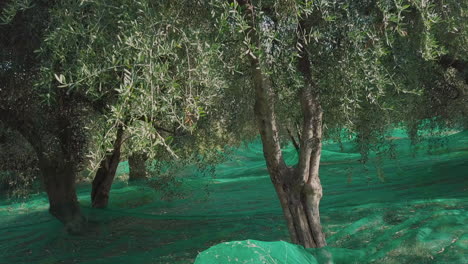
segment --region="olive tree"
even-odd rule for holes
[[[44,99],[48,104],[55,104],[54,94],[61,92],[85,98],[95,109],[98,131],[91,132],[98,143],[87,155],[94,161],[96,174],[91,195],[93,207],[107,207],[111,185],[121,156],[123,144],[129,144],[125,149],[130,157],[141,155],[148,159],[159,157],[182,158],[179,153],[182,149],[179,138],[195,134],[203,135],[196,132],[200,120],[209,118],[212,106],[216,105],[224,83],[218,76],[215,60],[218,56],[218,50],[206,41],[213,32],[208,21],[203,20],[202,12],[208,12],[199,2],[187,3],[183,1],[137,1],[119,0],[112,3],[105,3],[101,1],[64,1],[51,9],[52,17],[44,41],[39,50],[39,54],[42,59],[38,86]]]
[[[40,46],[50,17],[48,11],[52,4],[47,1],[35,1],[33,5],[32,1],[9,1],[2,2],[0,33],[0,121],[10,129],[20,133],[33,149],[37,157],[37,165],[41,173],[46,193],[49,197],[50,213],[65,224],[70,232],[79,231],[84,223],[78,203],[75,190],[75,183],[76,173],[84,156],[85,134],[82,128],[82,116],[87,110],[80,98],[71,96],[64,92],[55,93],[56,105],[44,105],[34,86],[35,81],[39,73],[40,61],[37,57],[35,52]]]
[[[238,75],[250,76],[249,84],[254,94],[254,111],[258,129],[263,143],[263,150],[269,174],[280,201],[292,241],[307,247],[324,247],[326,243],[320,222],[319,203],[323,195],[319,175],[320,155],[324,136],[333,137],[344,129],[356,133],[364,156],[370,148],[393,124],[403,121],[408,114],[408,103],[415,107],[429,92],[421,83],[427,71],[434,72],[433,66],[447,53],[439,38],[444,37],[433,29],[440,25],[436,15],[446,12],[445,22],[461,15],[455,8],[449,10],[433,1],[405,1],[401,0],[363,1],[262,1],[240,0],[222,2],[212,1],[215,10],[221,10],[217,21],[224,50],[240,57],[235,63],[244,63],[251,66]],[[282,155],[281,142],[284,138],[294,138],[299,152],[299,160],[295,166],[287,166]],[[461,20],[453,19],[451,23],[461,27]],[[439,115],[432,112],[425,118]],[[423,65],[422,69],[413,67]]]

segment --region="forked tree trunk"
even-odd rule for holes
[[[260,129],[264,148],[264,152],[271,178],[280,201],[286,218],[292,242],[308,248],[325,247],[326,243],[320,220],[319,206],[322,195],[322,188],[319,176],[319,165],[322,145],[321,140],[322,133],[321,128],[322,113],[320,108],[314,106],[307,86],[302,92],[301,102],[303,106],[303,134],[301,140],[299,156],[299,163],[296,169],[287,167],[282,160],[282,155],[278,145],[277,149],[266,145],[276,141],[265,138],[269,133],[266,132],[267,129],[263,124],[267,123],[263,117],[258,118],[263,111],[256,109],[258,124],[261,125]],[[277,157],[272,158],[275,152]],[[277,133],[272,134],[277,138]],[[277,159],[282,162],[276,163]]]
[[[276,191],[281,203],[287,222],[292,242],[298,244],[302,245],[307,248],[313,248],[326,246],[325,238],[321,227],[319,211],[319,205],[321,197],[321,188],[317,188],[314,184],[308,183],[304,184],[300,179],[304,176],[299,175],[297,169],[291,168],[288,174],[290,174],[282,176],[284,182],[273,182]]]
[[[305,85],[301,92],[301,105],[304,118],[300,143],[298,168],[291,168],[285,165],[280,145],[274,107],[274,94],[270,79],[262,70],[262,66],[258,58],[251,51],[250,58],[252,75],[255,92],[255,114],[259,131],[261,135],[263,150],[268,170],[281,204],[287,223],[292,242],[309,248],[326,246],[325,237],[322,231],[319,212],[319,205],[322,194],[322,189],[318,173],[321,150],[322,124],[322,112],[317,95],[312,92],[314,88],[309,71],[305,77]],[[247,32],[253,46],[260,47],[256,26],[254,8],[250,0],[238,0],[238,4],[245,7],[245,13],[250,27]],[[298,67],[303,70],[310,70],[307,56],[306,60],[300,60]],[[307,62],[306,66],[301,64]]]
[[[129,181],[134,181],[143,180],[147,178],[146,163],[147,158],[146,154],[142,153],[135,153],[131,155],[130,155],[128,160],[129,166]]]
[[[303,37],[299,37],[298,41],[300,45],[299,55],[297,67],[304,79],[304,85],[301,90],[300,99],[302,113],[303,117],[302,128],[302,134],[300,140],[300,151],[297,177],[304,183],[301,190],[301,201],[305,206],[311,232],[315,247],[322,247],[327,245],[320,221],[319,207],[320,201],[323,195],[319,174],[319,170],[322,147],[322,132],[323,111],[320,102],[318,88],[311,75],[310,62],[308,54],[306,50],[306,44]],[[303,36],[307,29],[303,20],[299,24],[298,30],[299,36]]]
[[[122,126],[118,126],[117,133],[113,146],[112,152],[107,153],[106,157],[102,160],[99,168],[93,180],[92,185],[91,199],[93,208],[103,208],[107,207],[109,198],[110,191],[117,169],[118,165],[120,161],[121,150],[121,146],[123,141],[123,133],[124,131]]]

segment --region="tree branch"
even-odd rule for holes
[[[172,130],[159,126],[157,124],[155,119],[152,120],[148,118],[145,116],[140,116],[133,119],[135,120],[142,121],[148,123],[152,125],[154,129],[155,129],[158,131],[162,131],[166,133],[170,134],[174,136],[182,136],[186,134],[184,133],[178,133],[177,129],[175,128]]]
[[[304,85],[301,91],[301,98],[300,98],[303,117],[303,121],[302,134],[300,142],[301,150],[300,148],[299,162],[298,167],[300,175],[303,175],[303,181],[309,183],[314,178],[318,178],[318,172],[321,149],[322,127],[322,119],[323,113],[318,96],[318,92],[311,73],[309,56],[306,49],[305,50],[306,45],[303,34],[306,30],[305,20],[301,19],[298,24],[298,41],[300,45],[298,64],[298,70],[304,78]]]
[[[288,127],[287,129],[286,129],[291,140],[295,148],[298,153],[300,152],[300,147],[298,143],[292,133]],[[300,138],[299,139],[300,141]]]
[[[276,117],[274,109],[274,93],[272,89],[271,79],[262,71],[261,63],[255,54],[256,50],[251,50],[247,53],[251,63],[252,79],[255,92],[255,103],[254,110],[258,127],[262,140],[264,156],[266,161],[269,172],[273,180],[276,180],[287,168],[282,154],[276,121]],[[237,0],[238,4],[244,8],[245,15],[249,28],[246,33],[249,38],[252,46],[256,48],[260,48],[260,41],[256,30],[255,9],[250,0]]]

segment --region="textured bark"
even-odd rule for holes
[[[309,248],[321,247],[326,246],[326,240],[321,228],[319,209],[319,205],[322,194],[320,183],[303,183],[300,179],[305,176],[300,175],[298,170],[291,168],[287,175],[282,176],[283,182],[273,182],[276,191],[281,203],[291,237],[292,242],[303,246]]]
[[[129,181],[134,181],[143,180],[147,178],[146,163],[147,157],[145,154],[141,153],[135,153],[131,155],[130,155],[128,160],[129,166]]]
[[[60,133],[53,134],[49,131],[44,129],[45,125],[41,123],[41,116],[36,117],[37,111],[21,111],[15,112],[0,108],[0,120],[6,125],[22,134],[25,139],[30,143],[37,155],[38,159],[38,163],[44,185],[49,201],[49,212],[61,222],[65,225],[67,232],[74,234],[82,232],[85,222],[77,199],[75,182],[76,178],[76,165],[71,157],[70,153],[67,152],[70,141],[66,134],[67,129],[60,129]]]
[[[121,146],[123,141],[123,133],[124,131],[122,126],[119,126],[117,130],[117,135],[113,145],[113,149],[112,152],[107,153],[106,157],[102,160],[99,168],[92,183],[92,190],[91,194],[92,206],[94,208],[103,208],[107,207],[108,203],[110,190],[115,176],[118,165],[120,161],[121,150]]]
[[[68,232],[73,234],[80,233],[83,229],[84,225],[84,221],[77,198],[75,184],[76,174],[73,166],[57,157],[53,160],[49,160],[42,155],[39,158],[39,166],[43,176],[44,184],[49,200],[49,212],[60,221],[64,224]]]
[[[301,44],[300,46],[298,64],[298,71],[303,75],[305,84],[301,91],[301,105],[303,117],[303,122],[302,133],[300,143],[301,148],[300,153],[300,158],[298,166],[298,176],[303,184],[301,191],[301,201],[305,209],[309,224],[313,240],[311,244],[315,247],[321,247],[326,246],[325,237],[323,233],[320,221],[319,207],[320,201],[323,195],[322,188],[319,176],[319,170],[322,146],[322,129],[323,111],[320,102],[318,89],[311,75],[310,62],[307,51],[305,50],[306,44],[302,37],[297,40]],[[298,31],[305,30],[304,22],[300,21]]]
[[[270,176],[280,201],[287,223],[292,242],[309,248],[326,246],[325,238],[321,227],[319,211],[319,203],[322,196],[322,189],[318,173],[321,150],[322,124],[322,113],[317,94],[312,92],[314,87],[310,73],[308,57],[303,57],[299,62],[298,67],[300,71],[304,72],[305,84],[301,92],[301,105],[304,118],[301,137],[300,138],[299,163],[297,168],[290,168],[285,164],[280,146],[274,106],[274,94],[270,79],[262,70],[262,65],[256,56],[250,53],[251,68],[253,85],[255,90],[255,115],[263,146],[263,151]],[[250,27],[247,32],[253,46],[260,47],[260,42],[256,30],[254,8],[251,1],[237,1],[244,9]]]

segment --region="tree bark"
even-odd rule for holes
[[[311,79],[308,57],[302,57],[297,66],[305,76],[305,85],[301,92],[301,103],[304,120],[300,142],[299,163],[297,168],[291,168],[285,165],[280,145],[274,107],[274,94],[270,79],[262,70],[262,66],[258,58],[253,54],[256,52],[249,52],[253,84],[255,91],[255,115],[263,146],[263,150],[270,177],[279,198],[288,227],[289,232],[293,243],[300,244],[307,248],[326,246],[325,237],[322,231],[319,212],[319,205],[322,194],[322,189],[318,173],[321,150],[322,124],[322,113],[317,94],[311,91],[314,87]],[[247,33],[253,47],[260,47],[260,42],[256,30],[254,7],[249,0],[237,1],[241,6],[245,7],[245,15],[250,26]]]
[[[112,152],[107,153],[106,157],[102,160],[99,168],[93,180],[92,185],[91,199],[93,208],[103,208],[107,207],[108,203],[110,190],[115,176],[118,165],[120,161],[121,150],[121,146],[123,141],[123,126],[119,126],[117,129],[117,133],[116,138],[114,142]]]
[[[300,20],[298,28],[299,34],[301,37],[297,40],[300,44],[299,56],[297,67],[304,79],[304,86],[301,90],[301,94],[300,98],[303,118],[303,122],[302,133],[300,141],[300,155],[298,167],[299,172],[299,176],[304,184],[302,191],[303,201],[307,208],[307,215],[310,225],[313,239],[316,247],[321,247],[326,246],[325,237],[323,233],[320,221],[319,206],[323,193],[319,175],[319,170],[322,146],[322,131],[323,111],[320,103],[318,88],[311,75],[310,62],[308,54],[305,48],[306,44],[303,37],[302,31],[306,30],[304,21]]]
[[[129,181],[134,181],[145,180],[147,177],[146,164],[147,156],[143,153],[135,153],[131,155],[130,155],[128,160],[129,166]]]
[[[21,133],[26,140],[31,144],[38,158],[38,163],[44,185],[49,201],[49,213],[65,225],[67,232],[74,234],[81,233],[84,227],[85,220],[83,216],[77,199],[75,182],[76,178],[76,165],[74,161],[66,152],[69,141],[61,140],[49,131],[45,130],[44,127],[50,127],[40,123],[42,119],[38,117],[34,118],[37,113],[33,111],[17,112],[0,109],[0,121],[2,121],[11,128]]]
[[[80,208],[76,194],[76,187],[75,185],[76,173],[73,165],[57,157],[51,161],[43,156],[45,155],[40,155],[39,160],[39,166],[43,176],[44,186],[49,199],[49,212],[65,225],[67,232],[74,234],[82,233],[85,221]]]

